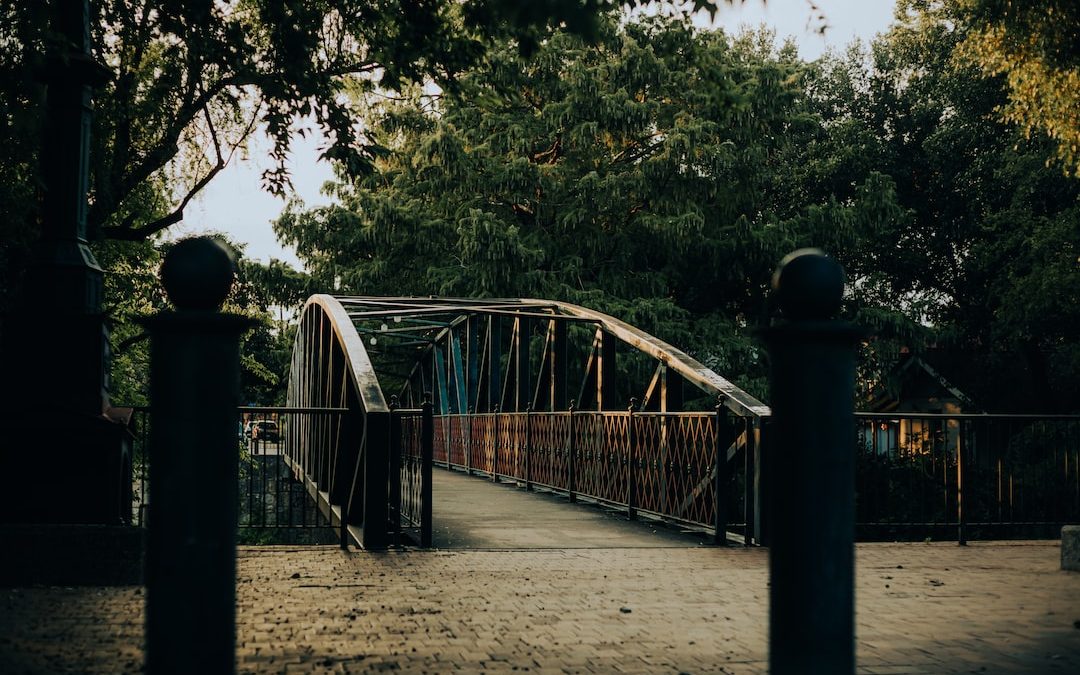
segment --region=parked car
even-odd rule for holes
[[[275,443],[279,441],[279,429],[277,423],[271,420],[261,420],[252,423],[251,430],[251,438],[258,441],[271,442]]]

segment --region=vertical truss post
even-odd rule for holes
[[[433,373],[433,381],[436,388],[436,394],[438,398],[438,409],[440,415],[446,415],[450,413],[449,400],[449,388],[446,380],[447,374],[446,360],[444,357],[443,351],[438,344],[432,345]]]
[[[552,410],[563,410],[567,408],[568,353],[567,322],[560,320],[552,320],[552,342],[550,352],[550,382],[551,386],[550,397]]]
[[[554,387],[552,374],[554,333],[554,321],[549,319],[545,333],[540,362],[540,366],[535,388],[531,401],[534,409],[545,409],[550,412],[555,412],[554,401],[552,395]]]
[[[616,377],[616,366],[617,340],[613,337],[606,334],[599,328],[596,335],[599,342],[599,349],[597,353],[597,408],[602,411],[615,409],[617,404]]]
[[[448,333],[450,360],[449,365],[451,370],[449,380],[451,387],[451,404],[453,412],[469,412],[467,389],[467,378],[464,365],[460,335],[451,329]]]
[[[661,371],[661,395],[660,408],[661,412],[676,412],[683,410],[684,389],[683,385],[684,381],[681,375],[673,371],[664,364]]]
[[[528,409],[531,393],[531,366],[530,362],[531,320],[525,317],[520,317],[516,319],[518,335],[516,344],[515,365],[516,370],[515,379],[516,388],[514,398],[514,410],[518,412]]]
[[[485,410],[491,410],[502,402],[497,399],[499,388],[499,380],[502,350],[502,323],[500,318],[496,316],[488,316],[488,342],[486,371],[487,385],[487,392],[486,399],[483,403]]]
[[[465,375],[464,380],[466,395],[464,404],[466,409],[470,408],[478,412],[483,408],[479,398],[480,377],[479,330],[479,318],[471,314],[466,320]]]

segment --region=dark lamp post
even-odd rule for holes
[[[48,13],[53,39],[40,77],[46,86],[40,152],[40,229],[17,309],[5,318],[0,370],[9,384],[0,395],[0,419],[7,430],[7,443],[0,446],[0,459],[11,474],[24,477],[0,494],[0,522],[115,525],[131,521],[131,440],[124,411],[112,410],[109,399],[109,333],[103,310],[103,274],[88,245],[87,219],[93,88],[112,74],[92,57],[88,0],[52,0]]]

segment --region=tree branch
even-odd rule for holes
[[[227,164],[227,158],[223,156],[216,129],[209,112],[208,106],[204,105],[202,111],[206,120],[216,156],[216,162],[211,168],[185,195],[176,209],[168,215],[137,228],[125,227],[106,228],[104,231],[106,238],[130,241],[140,241],[182,220],[184,210],[193,197],[205,187]],[[252,124],[250,122],[242,137],[246,136],[250,131]],[[257,118],[258,108],[252,118]]]

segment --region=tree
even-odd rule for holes
[[[112,350],[111,400],[118,405],[149,405],[149,350],[148,335],[138,320],[167,308],[168,304],[157,274],[158,267],[174,242],[166,243],[110,241],[96,245],[97,260],[106,272],[105,305],[102,310],[110,317]],[[303,292],[304,275],[292,271],[275,261],[268,266],[245,259],[242,246],[217,234],[237,255],[237,277],[223,309],[258,320],[256,327],[242,336],[240,349],[243,402],[264,405],[283,405],[295,327],[273,315],[267,307],[284,304],[289,311],[295,309],[297,293]]]
[[[1080,5],[1072,0],[957,0],[957,13],[970,26],[958,54],[959,58],[978,67],[983,74],[991,77],[1004,76],[1009,99],[1000,109],[1004,119],[1018,125],[1026,135],[1043,134],[1055,141],[1056,156],[1067,173],[1080,179]]]
[[[743,384],[762,390],[750,329],[764,319],[766,284],[776,260],[796,246],[814,244],[848,255],[862,231],[890,213],[887,180],[863,176],[839,199],[813,191],[809,177],[798,175],[805,145],[823,133],[819,119],[810,114],[799,83],[803,69],[791,45],[776,49],[770,34],[748,34],[734,40],[719,32],[698,32],[682,21],[653,18],[618,27],[613,21],[603,26],[594,45],[567,33],[556,33],[527,60],[509,43],[492,53],[487,66],[463,73],[456,90],[433,96],[418,90],[384,103],[367,124],[390,153],[376,162],[374,174],[337,186],[341,206],[286,213],[275,226],[280,238],[296,247],[316,281],[344,292],[554,297],[609,312],[692,351],[724,373],[748,375]]]
[[[952,355],[943,369],[963,380],[963,388],[990,410],[1075,410],[1080,403],[1074,375],[1080,370],[1080,316],[1077,312],[1076,256],[1080,247],[1080,186],[1044,161],[1053,151],[1053,140],[1024,134],[1022,129],[998,115],[1011,96],[1008,81],[981,78],[976,65],[956,55],[964,51],[969,29],[956,13],[956,4],[900,2],[895,25],[865,53],[854,51],[843,58],[833,57],[822,62],[817,97],[831,114],[834,139],[850,145],[852,155],[895,181],[897,199],[910,218],[886,222],[876,237],[866,240],[864,266],[875,271],[864,287],[871,305],[898,310],[931,328],[924,337]]]

